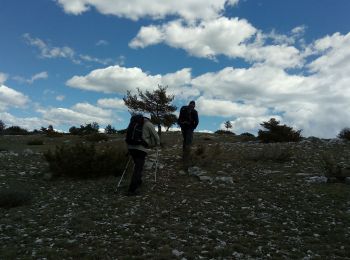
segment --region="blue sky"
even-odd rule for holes
[[[231,121],[235,133],[249,132],[256,133],[261,123],[273,117],[297,129],[302,129],[303,136],[335,137],[343,127],[350,127],[349,97],[350,67],[350,1],[346,0],[190,0],[167,1],[159,0],[129,0],[97,0],[1,0],[0,5],[0,118],[7,126],[19,125],[30,130],[51,124],[54,128],[66,131],[69,127],[97,121],[101,127],[111,123],[116,129],[126,128],[130,115],[121,101],[127,90],[154,90],[159,84],[168,86],[168,92],[176,96],[174,103],[179,107],[195,99],[200,117],[199,131],[213,131],[222,128],[225,121]]]

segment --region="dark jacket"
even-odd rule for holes
[[[178,123],[180,127],[184,129],[188,129],[189,128],[193,130],[196,129],[197,126],[199,122],[198,116],[198,112],[194,109],[192,109],[188,106],[182,106],[180,110],[180,114],[178,119]]]

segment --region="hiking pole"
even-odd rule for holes
[[[156,159],[155,174],[155,182],[151,189],[151,190],[155,190],[154,189],[156,185],[157,173],[158,164],[159,156],[159,152],[157,148]]]
[[[159,157],[159,151],[157,147],[156,158],[155,173],[155,184],[157,180],[157,172]]]
[[[128,161],[124,170],[118,184],[116,189],[115,192],[117,192],[119,187],[120,187],[120,185],[125,173],[127,170],[129,164],[131,160],[131,157],[129,157]]]

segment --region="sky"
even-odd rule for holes
[[[233,133],[239,134],[245,132],[256,134],[262,122],[273,118],[301,132],[303,136],[314,136],[324,138],[334,138],[345,126],[350,128],[350,0],[180,0],[174,1],[152,0],[0,0],[0,119],[8,126],[16,125],[31,130],[51,125],[58,130],[67,131],[70,127],[96,122],[103,128],[110,123],[115,129],[125,129],[131,116],[122,99],[128,91],[136,94],[136,89],[154,91],[158,85],[167,86],[167,93],[175,96],[173,103],[178,107],[177,116],[181,106],[195,99],[200,122],[196,131],[211,132],[224,128],[224,122],[231,121]]]

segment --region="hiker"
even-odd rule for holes
[[[198,114],[196,110],[195,109],[195,101],[190,101],[188,105],[189,106],[182,106],[180,110],[180,114],[178,119],[178,123],[181,128],[181,130],[183,138],[183,157],[184,169],[187,170],[189,165],[190,155],[190,148],[192,144],[193,138],[193,132],[196,128],[199,122],[198,118]]]
[[[127,136],[126,141],[128,145],[128,150],[134,162],[134,169],[131,181],[129,187],[127,195],[137,195],[137,189],[142,183],[142,173],[145,162],[145,159],[150,148],[152,148],[160,145],[160,140],[158,135],[154,127],[150,120],[151,116],[146,114],[144,115],[138,114],[131,117],[130,123],[127,130]]]

